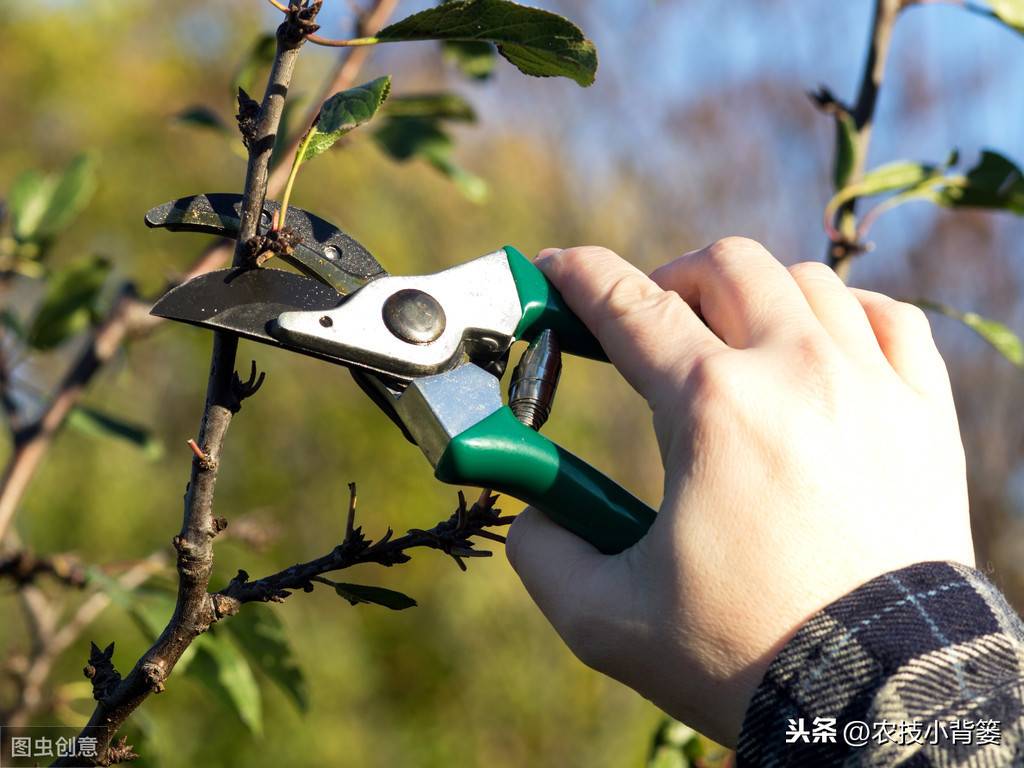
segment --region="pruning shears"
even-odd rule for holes
[[[204,274],[169,290],[151,309],[154,315],[232,334],[347,367],[361,388],[424,453],[441,482],[490,488],[526,501],[605,553],[617,553],[636,543],[647,531],[657,513],[611,479],[536,431],[550,410],[560,369],[560,351],[604,361],[601,345],[570,310],[540,270],[514,248],[508,246],[438,273],[418,276],[390,276],[364,247],[332,224],[291,206],[284,223],[298,243],[281,257],[298,271],[261,267],[228,269]],[[229,194],[205,194],[175,200],[148,211],[146,224],[175,231],[199,231],[233,238],[239,232],[241,196]],[[509,406],[502,401],[500,381],[514,341],[530,342],[512,377]],[[261,215],[260,233],[269,231],[279,207],[267,200]]]

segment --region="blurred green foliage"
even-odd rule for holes
[[[625,765],[640,760],[659,717],[651,704],[583,667],[561,644],[523,591],[499,548],[493,559],[474,561],[466,575],[437,553],[423,552],[398,568],[359,567],[342,579],[399,590],[417,599],[418,607],[398,612],[370,604],[351,606],[326,587],[278,606],[252,606],[211,635],[170,679],[166,693],[148,700],[127,731],[146,765],[411,765],[420,766]],[[141,217],[148,207],[183,193],[241,190],[245,164],[233,149],[231,84],[261,77],[242,64],[265,28],[250,2],[151,2],[71,4],[0,16],[5,68],[0,107],[8,122],[0,138],[0,191],[12,190],[27,171],[38,195],[53,199],[86,152],[97,183],[89,205],[47,249],[46,268],[61,276],[88,267],[114,277],[132,276],[149,295],[196,257],[208,239],[146,230]],[[261,552],[229,539],[218,547],[213,589],[222,587],[242,567],[255,577],[326,552],[343,535],[348,480],[360,482],[360,521],[369,535],[430,525],[452,512],[455,490],[435,483],[423,458],[364,397],[342,370],[243,342],[239,365],[255,357],[269,381],[234,422],[222,460],[216,512],[232,521],[251,517],[280,532]],[[132,440],[98,440],[94,430],[65,430],[36,478],[15,522],[23,539],[39,552],[76,550],[91,563],[112,563],[167,549],[180,524],[181,496],[192,455],[183,442],[194,434],[202,406],[210,339],[202,330],[168,326],[126,350],[96,381],[86,400],[85,421],[95,428],[101,414],[147,430]],[[459,150],[460,162],[484,175],[492,190],[488,206],[475,205],[426,164],[394,164],[367,132],[302,171],[294,202],[344,226],[394,272],[425,272],[469,259],[509,242],[529,251],[554,243],[615,237],[614,216],[585,216],[573,205],[554,150],[489,124]],[[609,369],[583,360],[567,363],[559,404],[548,432],[652,502],[659,494],[659,465],[645,407]],[[116,639],[115,662],[124,674],[169,614],[168,581],[114,604],[59,661],[51,677],[59,705],[37,718],[42,724],[86,716],[93,703],[80,675],[92,639],[102,647]],[[65,291],[57,298],[75,303],[78,326],[39,331],[46,353],[20,371],[27,394],[46,389],[102,298],[91,279],[71,281],[89,300]],[[14,324],[38,325],[40,292],[31,277],[18,277],[6,290]],[[15,595],[0,595],[0,655],[24,650],[26,637]],[[333,61],[333,51],[304,50],[292,94],[313,94]],[[190,122],[232,126],[231,138],[175,119],[199,104],[210,110]],[[437,73],[431,92],[465,79],[451,63]],[[168,445],[162,460],[136,448],[139,443]],[[408,95],[400,66],[394,68],[396,95]],[[518,502],[502,499],[506,512],[517,512]],[[457,152],[445,142],[442,160]],[[371,64],[364,79],[382,74]]]

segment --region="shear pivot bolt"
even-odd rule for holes
[[[423,291],[415,289],[404,289],[396,292],[385,301],[382,310],[383,320],[389,331],[398,338],[411,344],[424,344],[434,341],[444,332],[446,319],[443,309],[436,299]]]

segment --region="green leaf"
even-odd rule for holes
[[[453,145],[452,139],[440,126],[436,120],[413,118],[389,119],[375,132],[374,137],[381,148],[394,159],[400,162],[419,157],[450,179],[465,197],[474,202],[482,202],[488,194],[486,182],[458,166],[452,159]]]
[[[447,120],[462,122],[476,122],[477,116],[473,106],[460,95],[452,92],[441,92],[392,97],[383,109],[383,115],[394,118],[417,118]]]
[[[261,70],[271,65],[275,56],[276,46],[276,36],[272,34],[262,34],[254,41],[242,62],[231,84],[230,95],[233,104],[240,87],[249,93],[254,92],[254,80]]]
[[[454,63],[465,76],[478,80],[487,80],[493,73],[497,59],[496,50],[492,44],[479,41],[460,41],[448,40],[442,42],[442,54],[445,59]]]
[[[309,706],[307,683],[303,672],[296,659],[285,628],[278,616],[272,609],[260,606],[247,607],[224,624],[247,655],[251,662],[281,689],[293,702],[299,711],[306,712]]]
[[[195,105],[180,112],[173,117],[176,121],[189,125],[212,130],[225,135],[232,135],[232,132],[221,116],[213,110],[203,105]]]
[[[662,720],[653,736],[647,762],[645,768],[689,768],[694,764],[691,759],[698,736],[697,732],[685,725],[671,718],[666,717]]]
[[[417,156],[443,156],[451,152],[453,145],[451,137],[434,120],[409,118],[397,120],[393,119],[385,122],[375,131],[374,137],[380,147],[395,160],[404,161]]]
[[[990,5],[993,13],[998,19],[1018,32],[1024,35],[1024,0],[990,0]]]
[[[955,319],[961,322],[976,333],[1014,365],[1024,369],[1024,344],[1018,336],[1009,328],[1003,324],[993,320],[985,318],[973,312],[964,312],[947,305],[929,300],[921,299],[912,302],[924,309],[934,311]]]
[[[334,94],[323,104],[302,156],[302,160],[308,160],[324,152],[343,136],[356,127],[372,119],[390,92],[390,77],[385,76],[356,87]]]
[[[94,319],[101,290],[111,268],[109,263],[104,258],[96,256],[74,262],[52,275],[48,281],[42,301],[29,327],[28,342],[33,348],[44,350],[52,349],[74,334],[88,327]]]
[[[855,122],[852,116],[841,108],[835,113],[836,131],[836,153],[833,174],[834,189],[839,190],[846,186],[856,162],[857,156],[857,131]]]
[[[151,643],[155,641],[163,631],[173,614],[176,604],[176,594],[166,589],[145,586],[130,590],[121,585],[116,579],[106,574],[98,566],[92,565],[86,568],[88,582],[108,595],[112,603],[127,612],[147,640]],[[184,672],[195,655],[196,645],[194,643],[187,648],[179,659],[175,667],[178,672]]]
[[[19,243],[48,241],[65,229],[89,202],[96,188],[96,163],[93,155],[86,153],[75,157],[59,176],[41,174],[35,171],[24,172],[14,181],[9,194],[9,203],[14,237]]]
[[[141,450],[148,460],[157,460],[163,455],[163,444],[143,427],[85,406],[77,406],[68,414],[68,425],[87,435],[116,439],[128,442]]]
[[[35,235],[36,240],[50,240],[69,225],[85,207],[91,199],[97,186],[96,169],[96,159],[94,155],[87,153],[79,155],[71,161],[57,181],[46,210]]]
[[[212,692],[221,703],[236,713],[251,733],[258,735],[262,734],[262,700],[260,691],[250,666],[242,652],[227,633],[210,631],[196,638],[193,644],[197,649],[193,659],[187,670],[188,675],[198,680]]]
[[[55,184],[54,180],[33,170],[29,170],[20,174],[13,182],[8,195],[8,202],[14,239],[20,243],[31,241],[40,225],[49,203]]]
[[[346,583],[327,582],[333,587],[337,594],[353,605],[361,603],[379,605],[395,610],[402,610],[418,605],[414,599],[402,593],[390,589]]]
[[[573,23],[563,17],[545,10],[525,6],[505,0],[450,0],[438,6],[419,12],[381,30],[375,38],[380,41],[438,40],[494,43],[500,54],[525,74],[539,77],[562,76],[570,78],[583,87],[593,84],[597,67],[597,54],[594,46]]]
[[[1024,176],[1018,166],[1002,155],[993,151],[984,150],[978,164],[968,171],[965,179],[952,179],[949,184],[942,189],[936,200],[939,204],[954,208],[965,207],[974,207],[1005,210],[1024,216]]]

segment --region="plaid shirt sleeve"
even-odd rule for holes
[[[933,562],[917,564],[876,578],[817,613],[796,634],[773,661],[748,706],[737,750],[737,767],[770,766],[919,766],[956,767],[1024,766],[1024,624],[997,589],[979,572],[958,564]]]

